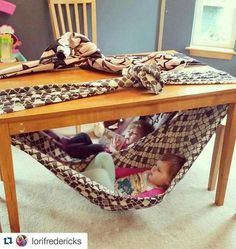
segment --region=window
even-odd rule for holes
[[[235,45],[236,33],[236,0],[196,0],[195,10],[194,17],[191,44],[188,49],[190,50],[195,48],[201,51],[209,51],[230,53],[231,51],[231,58],[234,53],[233,50]],[[204,57],[210,57],[209,55]]]

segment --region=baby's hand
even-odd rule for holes
[[[114,153],[118,151],[111,145],[109,145],[108,150],[109,152]]]
[[[118,150],[122,147],[123,144],[118,135],[114,137],[113,138],[111,143],[114,148]]]
[[[111,142],[108,146],[108,150],[112,153],[118,152],[117,151],[117,138],[115,137],[114,136],[111,140]]]

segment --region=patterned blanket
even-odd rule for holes
[[[120,74],[118,78],[87,82],[83,84],[71,84],[55,85],[49,84],[30,87],[24,87],[12,89],[8,89],[0,91],[0,114],[8,113],[54,103],[92,96],[109,92],[122,88],[133,87],[143,87],[156,94],[160,93],[165,84],[183,84],[236,83],[236,78],[224,72],[217,70],[212,70],[205,72],[194,71],[190,72],[182,70],[186,65],[199,63],[190,57],[157,52],[151,53],[145,56],[135,55],[109,56],[105,57],[100,51],[94,43],[90,42],[88,38],[80,34],[76,33],[67,32],[47,48],[43,53],[40,60],[27,62],[0,70],[0,78],[4,78],[42,71],[57,70],[74,67],[91,68],[98,70]]]

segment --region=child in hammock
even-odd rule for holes
[[[111,140],[110,144],[107,145],[107,152],[111,152],[113,153],[126,148],[130,145],[138,141],[138,140],[152,132],[154,129],[154,127],[147,122],[143,120],[138,120],[129,124],[125,131],[123,132],[123,136],[115,133],[116,132],[111,132],[115,135],[114,136]]]
[[[139,197],[149,197],[164,193],[169,186],[172,180],[176,175],[180,169],[182,165],[186,162],[185,158],[181,156],[173,154],[165,154],[157,161],[156,165],[150,168],[144,168],[140,169],[136,168],[115,168],[115,166],[111,155],[104,152],[97,155],[91,162],[86,169],[86,170],[81,173],[88,177],[92,180],[98,182],[112,191],[118,194],[125,195],[129,195]]]
[[[137,142],[138,140],[152,131],[153,131],[153,127],[141,120],[142,121],[137,121],[133,123],[128,126],[127,133],[124,137],[124,141],[121,145],[120,142],[115,139],[118,137],[114,137],[113,144],[108,147],[102,144],[94,144],[88,134],[83,132],[80,133],[71,138],[63,136],[61,137],[51,130],[46,130],[44,131],[58,146],[60,148],[67,153],[70,157],[76,158],[83,159],[91,155],[96,155],[101,152],[105,151],[110,152],[115,152],[118,150],[125,148],[132,143]]]

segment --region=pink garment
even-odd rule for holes
[[[115,169],[115,173],[116,179],[117,179],[130,175],[135,174],[146,171],[146,170],[150,170],[150,168],[121,168],[119,167]],[[139,193],[136,197],[143,198],[147,197],[151,197],[162,194],[166,191],[166,188],[160,188],[156,187],[150,190]]]
[[[142,192],[137,195],[136,196],[136,197],[143,198],[147,197],[151,197],[162,194],[167,190],[164,188],[159,188],[157,187],[152,189],[151,190]]]
[[[118,179],[129,175],[138,173],[143,172],[147,170],[150,170],[150,168],[123,168],[119,167],[115,169],[115,173],[116,179]]]

